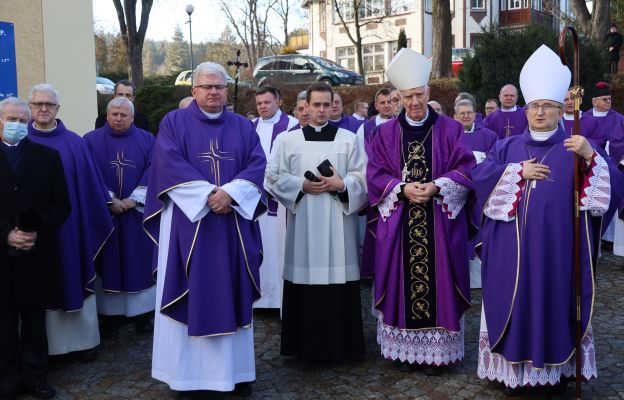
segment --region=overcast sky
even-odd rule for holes
[[[217,39],[226,26],[225,18],[216,4],[216,0],[155,0],[151,11],[146,38],[157,40],[167,40],[172,37],[176,24],[179,24],[187,40],[189,31],[187,22],[189,17],[185,10],[185,5],[192,3],[195,9],[192,15],[192,26],[193,42],[212,41]],[[93,0],[94,27],[95,31],[119,32],[119,27],[113,0]],[[306,22],[300,17],[289,23],[289,30],[301,27],[306,27]],[[273,28],[273,34],[279,37],[283,36],[279,25]],[[290,2],[293,7],[299,8],[300,0]],[[140,12],[137,12],[137,19],[140,19]],[[138,1],[139,6],[142,1]]]

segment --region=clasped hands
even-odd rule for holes
[[[327,192],[338,192],[343,191],[345,185],[343,180],[337,172],[335,168],[332,165],[330,168],[333,173],[333,175],[329,177],[319,176],[320,182],[315,182],[305,179],[302,187],[303,192],[308,194],[317,195]]]
[[[125,212],[136,207],[136,202],[130,198],[126,198],[122,200],[116,198],[112,198],[112,202],[109,206],[110,211],[114,214],[120,214]]]
[[[430,198],[439,192],[439,188],[432,182],[424,183],[411,182],[405,184],[403,188],[403,193],[409,202],[415,204],[424,204],[428,202]]]
[[[19,250],[27,251],[32,249],[35,245],[37,238],[37,232],[29,232],[21,231],[16,227],[8,233],[7,242],[9,246]]]
[[[564,145],[567,151],[574,152],[584,159],[587,165],[591,163],[594,152],[594,150],[585,137],[578,135],[573,135],[573,136],[564,140]],[[548,179],[550,172],[550,168],[544,164],[538,163],[536,157],[523,162],[522,178],[528,180],[541,180]]]
[[[222,215],[230,213],[233,210],[230,206],[233,200],[231,196],[227,192],[217,186],[211,193],[208,198],[207,206],[216,214]]]

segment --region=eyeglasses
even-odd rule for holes
[[[474,111],[465,111],[467,112],[463,112],[457,113],[458,116],[463,117],[468,116],[472,116],[474,113]]]
[[[610,102],[612,101],[611,97],[607,97],[603,98],[596,99],[604,102]]]
[[[400,99],[396,97],[392,98],[391,98],[390,102],[394,104],[399,103]]]
[[[530,103],[532,104],[527,105],[527,108],[532,111],[535,112],[540,109],[545,112],[548,112],[556,108],[557,109],[561,109],[562,107],[548,103],[540,105],[541,104]]]
[[[55,103],[43,102],[31,102],[28,104],[34,108],[41,109],[44,107],[46,107],[46,109],[53,109],[59,106]]]
[[[227,85],[216,85],[207,84],[203,85],[195,85],[194,87],[203,89],[208,91],[213,90],[223,90],[227,88]]]

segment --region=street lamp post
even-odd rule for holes
[[[189,18],[187,22],[189,26],[189,37],[190,51],[191,73],[191,87],[193,84],[194,67],[193,52],[192,39],[191,14],[193,13],[194,9],[193,5],[191,4],[187,4],[185,8],[186,13],[187,13]]]

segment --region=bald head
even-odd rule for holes
[[[502,87],[499,95],[499,99],[501,103],[501,107],[507,109],[514,107],[516,105],[518,98],[518,91],[515,86],[511,84],[507,84]]]

